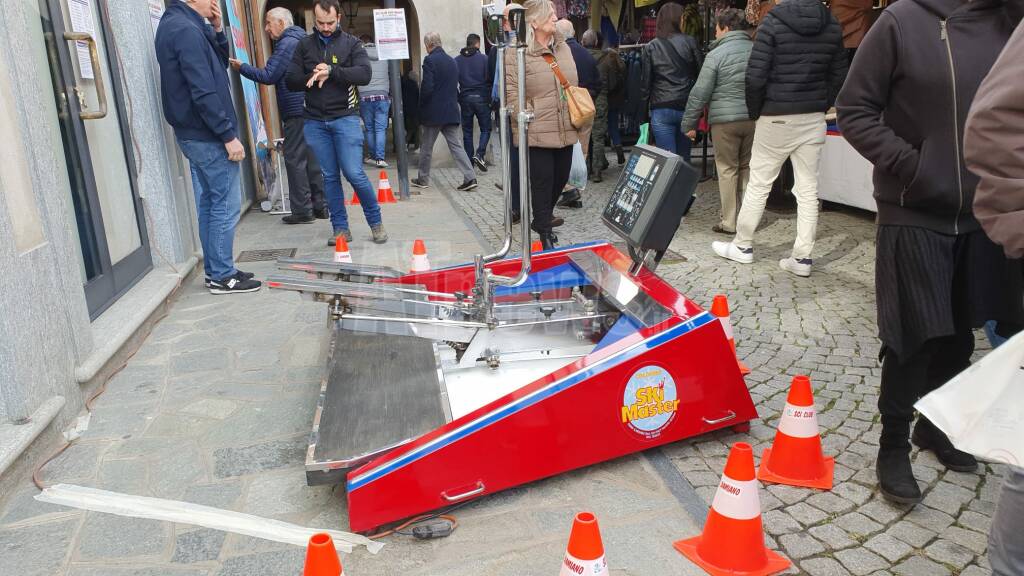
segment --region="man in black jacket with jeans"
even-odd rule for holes
[[[840,24],[820,0],[785,0],[769,11],[758,30],[746,73],[746,101],[751,118],[757,120],[750,165],[750,175],[742,206],[737,218],[737,232],[732,242],[713,242],[712,249],[721,257],[745,264],[753,262],[753,236],[762,216],[771,187],[786,159],[792,159],[795,178],[793,190],[798,206],[796,239],[790,257],[778,262],[782,269],[801,277],[810,276],[818,213],[817,183],[820,155],[826,136],[825,113],[833,104],[844,81],[848,65]]]
[[[382,224],[381,212],[373,187],[365,173],[362,161],[364,135],[360,123],[357,88],[370,82],[372,72],[369,58],[359,39],[343,31],[340,25],[340,7],[337,0],[317,0],[314,6],[316,30],[299,42],[286,77],[287,88],[294,91],[305,91],[305,120],[304,133],[307,143],[313,150],[321,165],[333,233],[327,244],[333,246],[338,236],[343,236],[347,242],[352,240],[339,173],[343,173],[357,194],[375,243],[385,243],[388,238]]]

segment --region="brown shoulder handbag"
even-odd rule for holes
[[[549,54],[544,54],[544,59],[550,66],[561,84],[567,98],[571,124],[578,129],[582,129],[592,124],[596,114],[595,105],[587,89],[570,85],[560,69],[554,57]]]

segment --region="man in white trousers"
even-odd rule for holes
[[[736,237],[730,242],[713,242],[712,248],[719,256],[744,264],[752,264],[754,233],[762,217],[771,187],[787,157],[792,160],[795,179],[793,191],[797,201],[797,237],[790,257],[780,260],[781,268],[803,278],[810,275],[818,214],[817,184],[820,155],[826,133],[825,112],[832,106],[845,78],[848,65],[840,24],[819,0],[784,0],[767,14],[758,30],[746,73],[746,101],[751,118],[757,120],[753,144],[749,180],[737,222]]]

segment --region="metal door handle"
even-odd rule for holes
[[[440,494],[447,502],[455,502],[483,493],[485,490],[485,486],[482,481],[477,481],[476,488],[460,494],[451,496],[444,492]]]
[[[92,65],[99,110],[91,112],[81,111],[79,113],[81,119],[86,120],[93,120],[105,118],[107,114],[107,102],[101,67],[95,40],[90,34],[82,32],[64,32],[64,39],[67,41],[83,41],[87,43],[89,47],[90,58]],[[77,85],[73,88],[81,95],[79,87]]]
[[[728,411],[726,416],[714,420],[710,420],[706,418],[701,418],[705,423],[709,425],[714,425],[722,423],[736,418],[736,414],[732,411]]]

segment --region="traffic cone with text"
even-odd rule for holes
[[[790,566],[789,561],[765,547],[758,491],[758,483],[755,477],[752,447],[745,443],[735,443],[731,450],[717,491],[707,518],[703,532],[700,536],[675,542],[673,547],[712,576],[766,576],[783,570]]]
[[[607,576],[609,573],[596,516],[589,512],[581,512],[575,516],[571,530],[566,553],[558,576]]]
[[[424,242],[420,239],[416,239],[414,243],[410,267],[410,272],[422,272],[430,270],[430,265]]]
[[[757,476],[761,481],[804,487],[831,490],[833,485],[834,459],[823,455],[810,378],[800,375],[793,378],[791,386],[772,447],[764,450]]]
[[[377,200],[379,204],[392,203],[398,203],[393,193],[387,174],[385,170],[380,171],[378,186],[378,193]]]
[[[736,346],[731,323],[728,302],[726,296],[720,294],[714,296],[711,309],[712,315],[718,317],[721,322],[727,338],[736,356]],[[751,370],[737,357],[737,363],[742,375],[750,374]]]
[[[347,241],[345,239],[344,235],[340,235],[336,237],[335,244],[335,250],[333,260],[336,263],[352,263],[353,261]]]
[[[303,572],[303,576],[344,576],[343,568],[331,537],[328,533],[315,533],[309,540]]]

